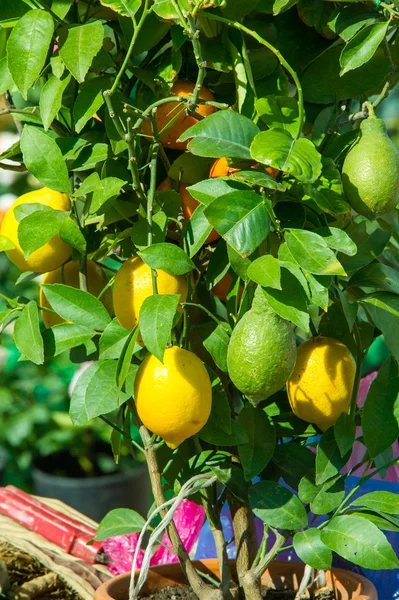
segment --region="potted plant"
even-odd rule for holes
[[[140,435],[156,504],[147,521],[137,513],[111,512],[99,526],[98,541],[117,534],[152,530],[139,573],[110,596],[123,599],[152,592],[154,571],[148,572],[149,560],[161,533],[166,530],[192,592],[200,598],[262,598],[261,584],[291,585],[300,597],[308,588],[341,586],[337,597],[375,597],[372,585],[353,575],[330,571],[333,552],[363,567],[395,570],[399,562],[383,531],[397,527],[398,496],[380,492],[354,497],[364,481],[399,461],[390,450],[398,435],[397,211],[399,196],[399,154],[376,112],[396,79],[398,10],[393,6],[353,3],[214,0],[127,1],[109,0],[53,3],[38,1],[21,16],[8,13],[1,88],[8,98],[8,112],[23,125],[20,142],[10,151],[13,162],[5,168],[27,169],[46,187],[18,199],[3,220],[0,241],[9,258],[24,272],[46,272],[39,299],[8,297],[2,323],[14,322],[14,340],[25,358],[42,365],[45,356],[71,351],[75,360],[94,360],[76,383],[69,412],[76,426],[117,410],[111,424],[115,456],[130,439],[132,423]],[[196,565],[185,550],[173,522],[173,513],[186,497],[203,504],[215,538],[218,563]],[[362,363],[373,340],[382,333],[390,353],[373,384],[362,411],[356,404]],[[365,473],[357,488],[346,494],[344,468],[350,458],[358,425],[367,450],[360,463]],[[227,500],[232,514],[237,553],[235,566],[228,561],[219,512]],[[275,563],[281,551],[293,545],[303,567]],[[154,587],[180,580],[176,568],[162,567]],[[264,535],[258,548],[253,515],[263,520]],[[33,105],[30,94],[33,85],[41,87],[39,106]],[[115,265],[106,271],[102,267],[111,256]]]

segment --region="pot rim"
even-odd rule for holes
[[[354,572],[338,568],[334,568],[326,572],[349,582],[356,582],[361,584],[361,588],[358,595],[351,600],[378,600],[378,596],[374,584],[365,577]],[[99,587],[95,593],[94,600],[115,600],[111,593],[118,584],[130,578],[131,573],[124,573],[110,579]],[[286,571],[293,573],[302,571],[305,567],[304,563],[293,561],[274,561],[261,579],[266,579],[268,571],[280,573]],[[150,568],[150,572],[156,575],[167,577],[170,575],[170,567],[173,566],[174,570],[180,565],[177,563],[167,563],[169,564],[158,565]],[[214,558],[192,561],[198,567],[202,565],[209,568],[213,566],[218,568],[218,560]],[[228,561],[232,564],[236,561]],[[138,569],[135,574],[138,575],[139,571]]]

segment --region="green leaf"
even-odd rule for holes
[[[276,447],[273,458],[273,461],[279,469],[293,477],[298,477],[314,471],[315,465],[315,454],[308,448],[296,443],[289,443],[287,444],[280,444]]]
[[[297,229],[292,229],[285,234],[285,241],[295,260],[302,268],[312,274],[325,275],[345,275],[345,271],[333,252],[328,246],[324,238],[316,233],[310,231]]]
[[[18,239],[26,259],[33,253],[51,240],[59,232],[64,220],[68,219],[68,213],[64,211],[60,211],[45,207],[49,210],[39,210],[30,214],[21,220],[18,229]]]
[[[332,563],[332,552],[321,540],[321,534],[320,530],[311,528],[311,529],[296,533],[293,538],[293,543],[294,549],[301,561],[306,564],[315,569],[326,570],[330,570]]]
[[[232,330],[229,324],[224,322],[216,323],[213,321],[209,323],[201,324],[200,332],[203,340],[203,345],[212,357],[217,367],[223,372],[227,373],[227,350]]]
[[[374,324],[383,333],[385,342],[395,359],[399,361],[399,296],[388,292],[377,292],[371,296],[358,300],[358,301],[370,315]]]
[[[51,7],[52,12],[56,15],[61,19],[64,19],[68,12],[73,2],[73,0],[52,0]]]
[[[196,156],[190,153],[181,153],[172,164],[168,172],[168,176],[175,181],[180,181],[181,183],[192,184],[205,180],[209,177],[209,173],[214,160],[210,158],[205,158]]]
[[[100,181],[98,186],[93,192],[93,196],[91,201],[89,213],[92,214],[96,213],[101,214],[100,210],[103,206],[109,199],[117,197],[119,195],[122,187],[128,182],[117,177],[106,177]]]
[[[250,504],[256,516],[269,526],[285,529],[292,531],[306,527],[308,522],[306,510],[298,498],[287,488],[272,481],[262,481],[250,487],[249,492]]]
[[[61,80],[54,76],[50,77],[42,88],[40,98],[40,113],[44,128],[47,131],[56,117],[61,107],[63,94],[71,79],[70,75],[68,75]]]
[[[348,514],[365,518],[370,521],[375,525],[381,530],[386,531],[392,531],[398,533],[399,531],[399,525],[394,523],[387,518],[383,515],[377,514],[370,511],[364,510],[358,510],[348,511]]]
[[[234,464],[227,467],[213,466],[212,465],[211,470],[216,476],[221,484],[227,487],[230,492],[243,502],[248,502],[248,486],[244,478],[244,474],[241,468]]]
[[[43,287],[46,297],[52,307],[64,320],[96,330],[104,330],[110,322],[110,318],[108,313],[101,301],[88,292],[62,284],[45,284]]]
[[[351,70],[356,69],[369,61],[374,55],[377,49],[384,39],[386,35],[389,22],[385,21],[379,23],[367,25],[358,32],[345,46],[342,51],[340,58],[341,71],[340,74],[341,76]]]
[[[318,228],[314,230],[314,234],[315,233],[323,238],[327,245],[331,248],[350,256],[354,256],[357,251],[357,246],[345,231],[334,227],[324,227],[322,228]]]
[[[124,508],[116,508],[118,509],[111,510],[101,521],[98,527],[96,535],[94,539],[97,541],[103,541],[109,538],[124,535],[128,535],[137,532],[141,532],[145,524],[145,519],[140,514],[133,510]]]
[[[344,314],[348,324],[349,330],[351,332],[355,323],[358,311],[358,304],[355,302],[350,302],[348,296],[348,292],[342,290],[338,288],[338,294],[341,301]]]
[[[241,170],[231,174],[228,179],[232,180],[241,181],[250,185],[253,186],[255,185],[263,188],[270,189],[276,191],[284,192],[286,189],[284,185],[279,182],[271,175],[264,171],[252,169],[250,170]]]
[[[399,294],[399,282],[396,270],[376,260],[353,274],[348,283],[348,288],[352,286],[361,287],[368,289],[374,289],[387,291]]]
[[[209,206],[213,201],[221,196],[226,195],[238,189],[247,190],[247,186],[237,182],[234,182],[230,179],[212,178],[200,182],[187,188],[190,193],[197,201],[206,206]]]
[[[322,435],[317,449],[316,462],[316,484],[319,485],[338,474],[346,463],[346,456],[342,457],[337,443],[335,439],[334,429],[330,428]]]
[[[311,141],[307,139],[302,138],[295,140],[289,131],[279,128],[276,128],[257,134],[251,145],[250,151],[253,159],[268,166],[271,166],[292,175],[300,181],[307,183],[312,183],[318,179],[322,170],[321,156]]]
[[[23,156],[24,162],[29,171],[44,185],[54,190],[69,193],[69,177],[67,167],[61,152],[55,141],[38,128],[29,125],[25,125],[21,137],[21,149]]]
[[[183,250],[174,244],[166,243],[158,243],[148,247],[138,254],[146,264],[147,264],[153,269],[160,269],[174,275],[183,275],[195,269],[195,265]]]
[[[82,373],[77,381],[72,395],[70,407],[70,414],[72,421],[75,425],[85,425],[92,419],[100,415],[109,413],[116,409],[131,396],[131,393],[125,393],[120,391],[116,382],[117,362],[113,360],[96,361],[92,364]]]
[[[7,43],[8,68],[15,84],[26,101],[28,91],[33,85],[39,76],[43,68],[52,38],[54,30],[54,23],[50,14],[44,10],[31,10],[21,17],[13,29]]]
[[[347,273],[358,270],[375,260],[383,251],[391,236],[391,231],[384,231],[380,229],[376,229],[370,234],[367,232],[365,223],[361,222],[357,227],[351,236],[358,248],[357,253],[352,257],[342,257],[341,261],[344,268]]]
[[[271,255],[264,255],[255,260],[248,266],[247,275],[252,281],[262,286],[281,290],[281,271],[279,261]]]
[[[101,189],[102,185],[100,178],[97,172],[93,172],[87,177],[83,181],[78,189],[74,192],[73,197],[80,198],[78,197],[83,197],[99,189]]]
[[[14,341],[23,358],[29,360],[37,365],[43,364],[44,360],[44,347],[42,338],[40,332],[38,310],[36,302],[30,301],[23,309],[19,317],[15,323],[14,334]]]
[[[185,242],[190,258],[192,258],[200,249],[205,243],[213,228],[205,216],[204,212],[205,206],[203,205],[198,205],[188,222],[184,238]]]
[[[364,568],[377,569],[391,569],[398,568],[399,564],[394,551],[383,533],[372,523],[366,519],[358,516],[345,515],[334,518],[325,528],[321,530],[321,541],[331,549],[344,558]]]
[[[248,435],[242,427],[236,420],[232,420],[230,406],[226,395],[220,386],[213,387],[212,402],[212,407],[210,416],[207,422],[198,434],[199,437],[210,444],[225,446],[240,445],[248,442]]]
[[[131,230],[131,238],[136,248],[140,250],[143,250],[148,247],[148,222],[146,218],[140,218],[133,226]],[[165,240],[167,230],[168,218],[164,211],[159,211],[153,215],[152,222],[152,227],[153,243],[155,244],[164,242]]]
[[[134,16],[139,9],[141,5],[141,0],[100,0],[100,3],[104,6],[108,7],[117,12],[123,16],[130,17]]]
[[[317,491],[311,501],[310,506],[311,511],[315,514],[325,515],[331,512],[340,505],[345,495],[345,482],[343,477],[337,477],[339,478],[334,478],[317,487]]]
[[[278,96],[270,95],[258,99],[255,103],[255,108],[260,118],[266,123],[269,128],[281,128],[286,130],[295,135],[297,131],[299,122],[299,116],[298,103],[295,98],[287,96]]]
[[[238,252],[241,256],[246,257],[253,253],[256,249],[268,235],[270,226],[270,221],[266,207],[261,196],[255,192],[251,191],[237,191],[222,196],[213,201],[205,210],[205,215],[209,221],[230,246]]]
[[[3,235],[0,235],[0,252],[6,251],[7,250],[14,249],[15,247],[13,243],[10,239]]]
[[[246,432],[248,436],[248,442],[239,446],[239,457],[244,470],[245,480],[249,482],[263,470],[271,460],[276,444],[276,432],[274,427],[270,422],[266,414],[260,407],[256,407],[246,404],[240,413],[237,420]]]
[[[312,184],[305,185],[304,190],[321,210],[335,216],[338,214],[346,214],[350,213],[351,208],[344,198],[341,178],[341,174],[335,165],[332,159],[323,157],[322,161],[323,165],[321,176]]]
[[[354,506],[365,507],[379,513],[384,512],[388,514],[397,515],[399,514],[399,497],[396,493],[385,491],[374,491],[359,497],[350,504]]]
[[[87,81],[79,87],[78,95],[73,108],[73,113],[76,124],[75,125],[76,132],[80,133],[85,126],[100,108],[104,103],[103,91],[110,85],[110,79],[106,77],[96,79]]]
[[[44,344],[44,351],[46,357],[56,356],[72,348],[87,344],[92,339],[95,334],[94,331],[85,326],[66,323],[62,323],[44,331],[42,335]]]
[[[148,350],[162,362],[166,346],[171,340],[171,333],[177,308],[180,298],[178,294],[158,294],[147,297],[144,301],[141,307],[139,317],[140,330],[144,343]]]
[[[76,222],[70,218],[63,220],[59,232],[60,237],[63,241],[71,246],[77,250],[82,255],[84,255],[86,248],[86,240],[84,236]]]
[[[11,74],[8,67],[7,56],[6,56],[0,60],[0,94],[4,94],[9,90],[15,87]]]
[[[107,326],[100,337],[99,344],[100,359],[118,359],[122,351],[129,334],[126,329],[120,325],[117,319],[113,319]]]
[[[184,132],[180,137],[180,141],[184,141],[192,138],[188,145],[188,150],[196,155],[208,157],[219,158],[223,157],[249,159],[251,158],[249,147],[253,139],[259,131],[258,127],[249,119],[238,113],[230,110],[221,110],[212,114]]]
[[[277,314],[293,323],[306,331],[309,331],[309,317],[307,305],[307,297],[301,284],[295,276],[286,268],[281,268],[281,290],[270,288],[264,288],[264,292],[270,305]]]
[[[127,376],[132,373],[136,374],[138,369],[138,365],[132,365],[131,363],[138,336],[138,327],[136,325],[129,334],[118,358],[116,377],[118,388],[123,391]]]
[[[101,21],[97,20],[86,24],[73,27],[68,30],[68,36],[59,53],[64,63],[72,75],[79,83],[83,82],[95,56],[97,55],[102,46],[104,35],[104,29]]]
[[[355,441],[356,435],[356,426],[353,417],[345,413],[342,412],[334,426],[334,436],[342,458],[348,453],[348,452],[352,450]]]
[[[371,458],[375,458],[392,445],[399,435],[399,374],[397,366],[394,359],[390,356],[386,360],[380,369],[376,378],[372,383],[365,402],[362,415],[362,427],[365,445]]]

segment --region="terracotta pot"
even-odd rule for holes
[[[337,600],[378,600],[377,592],[373,584],[360,575],[340,569],[335,569],[327,573],[327,582],[335,591]],[[281,561],[273,563],[263,576],[262,581],[266,586],[281,590],[297,590],[304,571],[304,565],[300,563]],[[185,583],[185,578],[178,563],[153,567],[150,571],[145,585],[142,590],[142,595],[147,595],[169,585]],[[130,574],[124,574],[110,580],[99,587],[95,593],[94,600],[127,600]],[[217,559],[209,559],[195,562],[196,567],[205,572],[218,576],[219,572]]]

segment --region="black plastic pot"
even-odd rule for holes
[[[150,504],[150,488],[147,470],[144,466],[130,473],[118,473],[86,478],[67,477],[54,475],[37,468],[33,469],[32,475],[36,495],[46,497],[59,499],[89,517],[98,522],[111,510],[117,508],[128,508],[136,510],[141,514],[147,514]]]

